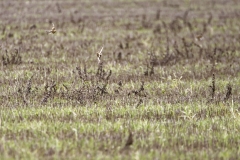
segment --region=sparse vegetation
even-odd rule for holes
[[[125,0],[101,2],[96,0],[79,2],[71,0],[65,1],[23,1],[0,1],[0,55],[1,59],[0,80],[0,159],[239,159],[240,155],[240,96],[239,92],[240,80],[240,25],[239,18],[240,2],[235,0],[203,1],[185,1],[181,0],[155,1],[138,0],[134,1]],[[52,25],[52,29],[46,32]]]

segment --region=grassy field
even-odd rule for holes
[[[233,159],[240,159],[240,53],[240,2],[236,0],[151,0],[122,0],[60,1],[10,1],[2,0],[0,4],[0,104],[0,159],[132,159]],[[57,31],[54,35],[46,33],[52,28],[53,22]],[[103,50],[99,62],[97,54],[103,46]]]

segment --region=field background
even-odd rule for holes
[[[54,1],[16,0],[12,1],[2,0],[0,4],[0,142],[0,159],[179,159],[240,159],[240,92],[240,1],[236,0],[125,0]],[[57,31],[54,35],[45,32],[51,29],[53,22]],[[97,53],[104,46],[100,63],[98,63]]]

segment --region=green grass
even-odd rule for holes
[[[101,158],[113,158],[120,159],[128,155],[121,151],[128,135],[128,130],[132,131],[134,135],[134,142],[129,151],[132,156],[139,156],[140,159],[163,157],[168,158],[176,158],[180,157],[184,158],[197,159],[208,158],[210,159],[221,158],[225,159],[236,158],[239,153],[238,147],[239,141],[239,136],[238,132],[240,128],[239,121],[239,115],[235,112],[231,113],[231,107],[236,107],[222,104],[217,108],[213,105],[192,104],[180,105],[179,104],[173,105],[168,104],[164,105],[147,105],[136,108],[129,106],[121,106],[115,107],[109,110],[100,106],[92,106],[91,108],[81,107],[45,107],[25,108],[21,107],[13,109],[5,109],[3,114],[1,114],[1,150],[3,158],[7,158],[11,157],[16,158],[30,159],[36,156],[56,159],[75,158],[85,159],[88,154],[92,159]]]

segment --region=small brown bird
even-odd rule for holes
[[[52,22],[52,29],[46,32],[49,34],[55,34],[56,32],[56,30],[54,24]]]
[[[128,147],[132,145],[133,143],[133,136],[132,132],[130,132],[128,138],[126,142],[125,147]]]
[[[133,139],[133,135],[131,131],[129,131],[129,133],[128,138],[125,144],[121,150],[120,149],[120,153],[129,153],[130,149],[130,146],[133,144],[134,140]]]
[[[101,58],[103,49],[104,48],[103,46],[99,52],[97,52],[98,62],[99,64],[101,62]]]
[[[199,41],[203,40],[204,39],[203,34],[200,34],[196,36],[196,40]]]

